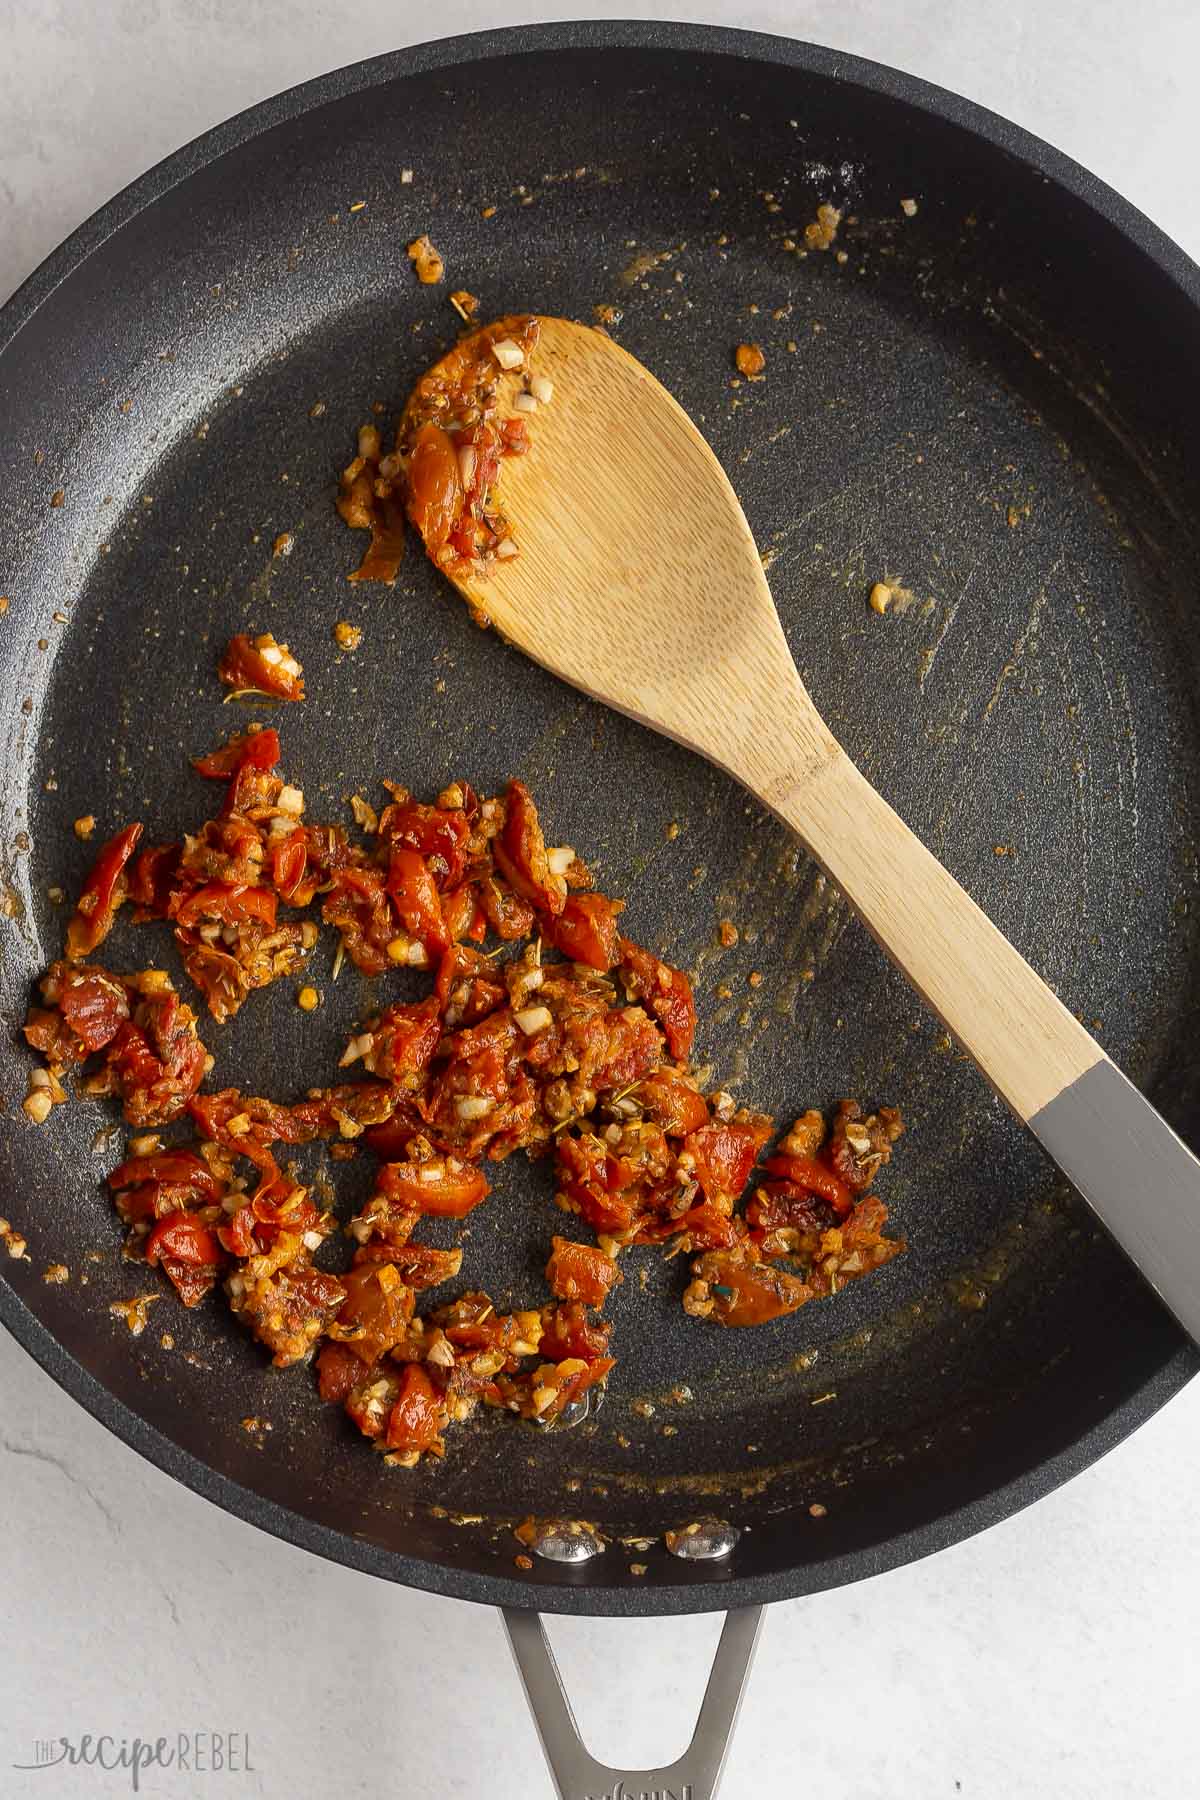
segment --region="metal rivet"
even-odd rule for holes
[[[578,1564],[588,1561],[603,1551],[603,1544],[590,1526],[582,1521],[566,1520],[546,1520],[536,1524],[530,1546],[536,1556],[561,1564]]]
[[[740,1536],[740,1529],[720,1519],[706,1519],[693,1522],[679,1530],[666,1532],[665,1539],[668,1550],[674,1555],[685,1560],[716,1560],[731,1554]]]

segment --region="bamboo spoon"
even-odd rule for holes
[[[553,399],[531,421],[532,453],[505,461],[501,494],[520,555],[494,565],[488,579],[462,579],[459,588],[511,643],[572,685],[698,752],[741,782],[793,830],[846,895],[868,928],[1020,1120],[1028,1125],[1193,1337],[1200,1339],[1200,1164],[958,884],[863,777],[824,724],[794,666],[751,533],[732,486],[705,440],[670,394],[642,365],[603,333],[565,320],[543,318],[535,369],[553,382]]]

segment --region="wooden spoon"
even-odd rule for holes
[[[734,490],[709,446],[678,403],[643,366],[601,331],[546,317],[534,361],[537,372],[553,381],[553,398],[530,419],[531,453],[504,462],[501,496],[520,554],[458,587],[510,642],[573,686],[697,751],[741,782],[792,829],[846,895],[868,928],[1017,1116],[1029,1126],[1194,1338],[1200,1338],[1200,1164],[1073,1016],[856,768],[822,721],[793,663],[754,542]]]

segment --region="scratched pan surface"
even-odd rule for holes
[[[1178,1333],[780,827],[707,766],[565,689],[477,628],[416,552],[392,591],[346,585],[359,549],[332,511],[335,476],[373,405],[387,413],[457,329],[446,288],[465,284],[491,314],[520,307],[593,319],[595,307],[698,418],[743,496],[799,666],[832,726],[880,787],[1186,1135],[1198,1137],[1196,867],[1197,284],[1192,265],[1115,196],[1013,128],[918,83],[798,45],[680,28],[561,27],[432,47],[334,76],[239,119],[147,178],[58,253],[2,318],[0,628],[5,757],[2,1089],[3,1212],[29,1239],[30,1261],[5,1265],[3,1317],[39,1359],[117,1432],[197,1488],[267,1528],[361,1568],[456,1594],[582,1611],[675,1611],[813,1590],[934,1549],[1030,1500],[1117,1440],[1194,1372]],[[133,816],[169,837],[208,800],[185,761],[238,724],[212,673],[217,646],[240,628],[271,629],[303,657],[311,699],[281,719],[287,770],[323,817],[388,774],[429,792],[460,773],[485,789],[518,772],[542,800],[551,840],[576,843],[629,905],[631,930],[695,972],[703,1022],[699,1052],[740,1097],[785,1117],[848,1093],[901,1105],[912,1127],[883,1186],[909,1254],[844,1297],[758,1331],[723,1334],[684,1319],[681,1266],[648,1256],[612,1302],[620,1362],[601,1413],[551,1435],[492,1416],[453,1434],[444,1464],[389,1472],[315,1395],[307,1371],[272,1372],[216,1302],[191,1315],[164,1299],[136,1341],[108,1310],[149,1283],[118,1257],[119,1230],[98,1182],[120,1145],[92,1144],[111,1116],[92,1103],[61,1109],[41,1132],[20,1118],[28,1062],[15,1037],[33,979],[61,941],[50,887],[75,888],[88,858],[70,823],[91,810],[102,836]],[[325,944],[315,958],[325,1008],[307,1018],[282,982],[207,1036],[222,1080],[285,1097],[327,1077],[347,1029],[382,997],[348,969],[334,987]],[[548,1171],[513,1159],[466,1233],[466,1276],[505,1302],[535,1303],[555,1215]],[[509,1525],[524,1514],[581,1516],[655,1546],[611,1549],[585,1571],[515,1570]],[[747,1527],[727,1569],[690,1570],[666,1554],[660,1532],[705,1511]],[[418,287],[403,248],[424,230],[447,257],[446,286]],[[822,200],[848,214],[832,253],[794,251]],[[163,938],[121,930],[109,961],[175,963]],[[745,339],[767,350],[766,380],[735,387],[731,351]],[[369,1171],[312,1155],[348,1211]],[[357,656],[336,654],[330,631],[340,617],[364,628]],[[882,619],[865,597],[885,577],[906,593]],[[262,1448],[238,1424],[252,1414],[273,1425]],[[714,947],[721,917],[741,926],[736,949]],[[40,1279],[54,1260],[72,1270],[65,1287]]]

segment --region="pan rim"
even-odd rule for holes
[[[1200,312],[1200,266],[1130,201],[1065,154],[992,111],[917,77],[859,57],[771,34],[686,23],[615,20],[509,27],[423,43],[329,72],[253,105],[172,153],[110,199],[44,260],[0,309],[0,360],[46,300],[115,233],[194,174],[274,128],[323,105],[409,76],[517,54],[587,49],[698,52],[792,68],[903,103],[962,129],[1048,178],[1123,236]],[[1198,1369],[1197,1354],[1185,1340],[1139,1388],[1063,1448],[998,1488],[901,1535],[841,1556],[748,1578],[606,1587],[593,1578],[577,1586],[473,1571],[397,1554],[310,1520],[247,1489],[193,1456],[125,1405],[72,1357],[5,1281],[0,1283],[0,1321],[51,1378],[115,1436],[192,1491],[272,1535],[364,1573],[465,1600],[562,1613],[608,1615],[684,1614],[799,1597],[899,1567],[966,1538],[1031,1504],[1111,1450],[1180,1390]]]

